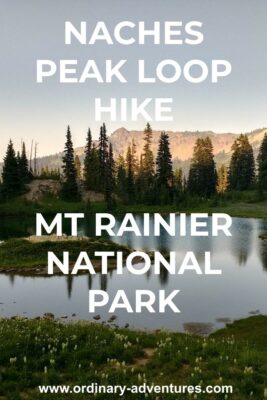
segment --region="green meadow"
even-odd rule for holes
[[[120,202],[115,203],[113,208],[108,212],[119,213],[131,212],[135,213],[154,212],[164,213],[177,212],[206,212],[210,213],[221,212],[225,212],[232,216],[245,217],[267,218],[267,200],[266,196],[260,194],[255,190],[241,192],[231,192],[216,196],[211,199],[204,199],[191,197],[185,198],[178,204],[166,205],[130,204],[125,205]],[[52,195],[47,195],[37,201],[30,201],[20,197],[17,197],[7,202],[0,203],[0,216],[4,217],[13,216],[26,216],[33,217],[35,213],[40,212],[46,215],[55,215],[56,213],[73,212],[83,212],[89,214],[93,214],[97,212],[104,212],[108,210],[105,202],[86,202],[80,201],[76,202],[66,201]]]
[[[72,394],[66,395],[48,394],[39,394],[38,385],[88,385],[93,382],[102,385],[140,385],[144,383],[151,385],[167,385],[172,383],[178,385],[201,385],[203,389],[207,385],[233,385],[233,394],[186,394],[179,396],[172,394],[135,394],[127,393],[123,398],[139,400],[147,397],[151,399],[230,399],[234,400],[253,399],[259,400],[267,397],[267,316],[255,316],[244,320],[240,320],[207,337],[194,336],[189,334],[163,332],[146,332],[112,328],[100,324],[81,321],[67,324],[48,318],[29,320],[20,318],[0,320],[0,399],[54,399],[72,399],[87,398],[106,399],[108,395]],[[118,399],[118,395],[108,394],[109,399]]]

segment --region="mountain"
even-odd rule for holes
[[[194,132],[186,131],[182,132],[178,131],[168,131],[170,139],[171,152],[172,154],[175,167],[181,166],[187,172],[190,163],[190,159],[193,153],[193,149],[196,139],[208,136],[211,138],[214,149],[215,159],[218,165],[229,162],[231,154],[231,148],[233,141],[237,138],[237,134],[231,133],[215,133],[211,131],[198,131]],[[113,146],[115,159],[120,154],[125,155],[127,150],[128,145],[131,145],[133,138],[135,142],[138,156],[140,156],[144,145],[143,136],[143,131],[129,131],[122,127],[113,132],[110,136],[110,140]],[[43,167],[56,168],[61,166],[62,153],[57,153],[57,154],[44,157],[37,159],[37,167],[39,170]],[[254,152],[256,158],[260,145],[265,133],[267,133],[267,128],[262,128],[248,133],[249,140],[252,145]],[[152,149],[155,155],[156,154],[160,133],[160,131],[153,131],[152,145]],[[84,150],[83,146],[75,149],[75,153],[79,155],[83,161]]]

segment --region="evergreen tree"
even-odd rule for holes
[[[106,129],[104,122],[100,129],[99,144],[99,151],[98,149],[99,155],[99,156],[100,176],[102,180],[103,189],[105,187],[106,171],[107,166],[108,162],[109,152],[109,147]]]
[[[84,185],[86,189],[98,192],[99,191],[103,191],[103,183],[101,182],[100,171],[100,162],[99,151],[96,147],[92,140],[91,131],[89,127],[87,135],[85,151],[84,168]]]
[[[234,142],[232,146],[232,150],[233,152],[231,158],[228,177],[229,185],[229,190],[245,190],[249,188],[254,182],[255,176],[255,163],[252,146],[249,143],[247,135],[241,134]]]
[[[20,179],[19,169],[18,162],[12,141],[9,142],[4,160],[2,175],[2,188],[3,194],[5,198],[10,198],[15,196],[21,193],[23,188],[23,185]]]
[[[139,169],[137,154],[136,145],[134,139],[132,139],[131,151],[132,157],[132,165],[133,173],[135,177],[138,175]]]
[[[91,163],[92,153],[92,137],[90,128],[89,127],[87,134],[85,150],[84,167],[84,184],[87,189],[92,189],[91,186],[91,176],[92,172],[93,172]]]
[[[151,149],[152,139],[152,131],[151,127],[149,123],[148,122],[144,131],[144,137],[145,145],[144,145],[142,162],[143,168],[143,173],[145,177],[148,182],[153,180],[154,172],[154,158],[153,153]]]
[[[200,138],[196,140],[196,143],[194,147],[193,156],[191,162],[189,171],[188,184],[188,190],[190,194],[197,195],[202,197],[209,198],[216,193],[217,174],[214,160],[213,149],[211,141],[209,137],[207,137],[204,139]]]
[[[126,166],[124,158],[122,155],[119,155],[117,159],[116,166],[116,187],[117,193],[119,197],[123,202],[126,201]]]
[[[157,155],[156,162],[156,179],[158,191],[158,195],[161,203],[169,203],[172,201],[173,185],[173,179],[172,160],[169,143],[169,136],[164,132],[162,132],[160,137]]]
[[[228,187],[228,173],[227,168],[223,163],[219,168],[217,174],[218,177],[217,182],[217,192],[220,193],[224,193],[227,191]]]
[[[159,184],[168,187],[172,187],[173,185],[173,179],[172,160],[169,143],[169,135],[164,132],[162,132],[160,137],[157,155],[156,162],[156,177]]]
[[[154,190],[154,158],[153,153],[151,149],[152,139],[152,131],[151,127],[148,122],[144,131],[144,140],[145,142],[142,155],[141,155],[139,171],[137,182],[138,192],[138,198],[139,202],[143,202],[149,204],[153,203],[155,195]]]
[[[76,201],[80,199],[80,195],[78,186],[77,181],[77,175],[75,167],[73,143],[72,143],[70,127],[68,125],[67,129],[66,140],[64,152],[64,155],[62,159],[63,165],[62,170],[63,168],[63,174],[64,178],[62,188],[62,195],[64,199],[69,200],[76,200]]]
[[[100,171],[99,150],[96,146],[97,145],[93,144],[90,159],[89,168],[90,174],[88,177],[88,187],[86,187],[90,190],[97,191],[95,192],[103,191],[103,182],[101,178]]]
[[[114,205],[113,193],[114,191],[114,171],[115,165],[113,155],[113,149],[111,144],[109,144],[108,160],[107,161],[106,171],[105,190],[105,198],[107,205],[109,209],[113,207]]]
[[[60,170],[59,168],[49,169],[48,166],[41,168],[41,172],[38,177],[40,179],[47,179],[60,180]]]
[[[76,175],[78,180],[81,180],[81,163],[80,159],[78,155],[76,155],[75,158],[75,163]]]
[[[267,133],[265,133],[263,140],[260,147],[259,154],[257,159],[258,167],[258,181],[259,187],[261,191],[266,191],[267,189]]]
[[[133,160],[132,151],[130,146],[128,146],[126,157],[126,184],[127,200],[129,204],[131,204],[135,202],[135,192],[134,177],[133,164]]]
[[[18,159],[19,172],[21,181],[23,182],[23,184],[30,182],[31,178],[32,180],[32,175],[29,171],[29,165],[26,153],[26,149],[24,141],[22,144],[22,150],[21,154]]]
[[[182,168],[179,168],[175,170],[173,179],[174,185],[174,199],[176,204],[182,199],[184,192],[184,180]]]
[[[21,159],[20,152],[18,151],[16,156],[17,162],[18,167],[19,167]]]

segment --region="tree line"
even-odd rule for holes
[[[148,123],[144,130],[144,146],[140,157],[138,159],[134,139],[129,146],[125,156],[120,154],[115,161],[113,157],[113,150],[108,138],[105,123],[100,128],[98,143],[93,142],[90,128],[87,134],[84,163],[82,172],[79,157],[74,158],[74,152],[69,126],[67,132],[67,138],[63,160],[63,170],[64,176],[63,191],[65,198],[74,199],[79,197],[79,186],[78,181],[82,180],[83,187],[88,190],[104,193],[108,206],[113,206],[117,198],[125,204],[175,204],[182,200],[185,195],[207,198],[211,198],[216,194],[231,191],[243,191],[257,186],[263,193],[267,188],[267,137],[266,133],[261,144],[257,161],[257,174],[252,146],[249,142],[247,135],[241,134],[234,142],[232,146],[232,153],[229,167],[222,165],[217,170],[214,158],[212,142],[209,137],[197,139],[193,151],[188,177],[185,176],[180,168],[174,171],[169,139],[169,135],[163,131],[160,136],[156,157],[154,157],[152,150],[152,128]]]
[[[221,165],[218,169],[215,162],[212,143],[209,137],[196,139],[188,175],[184,174],[181,168],[174,170],[168,134],[163,131],[160,136],[156,156],[152,153],[152,129],[149,123],[145,127],[143,136],[144,142],[143,150],[140,157],[137,156],[136,144],[133,139],[124,157],[121,153],[114,161],[112,145],[108,139],[106,125],[102,123],[97,144],[92,139],[92,133],[88,128],[83,164],[77,154],[75,157],[70,127],[68,125],[61,171],[44,168],[39,176],[44,178],[61,179],[62,183],[61,195],[63,199],[73,201],[80,200],[82,189],[103,193],[108,207],[112,208],[118,200],[126,204],[178,204],[186,196],[208,199],[228,191],[242,191],[257,187],[261,193],[267,190],[267,133],[263,139],[256,162],[255,160],[252,147],[246,134],[242,134],[237,137],[232,146],[232,153],[229,166]],[[10,141],[5,155],[2,176],[1,191],[3,197],[8,198],[21,194],[26,190],[26,186],[34,177],[26,155],[25,145],[23,142],[21,153],[15,153],[12,141]]]

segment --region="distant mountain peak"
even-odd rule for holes
[[[116,136],[114,137],[121,135],[125,135],[129,134],[129,132],[125,127],[121,127],[117,129],[111,134],[112,137]]]
[[[181,167],[188,171],[191,156],[192,157],[194,145],[197,138],[202,138],[208,135],[212,140],[215,158],[218,165],[224,163],[228,164],[231,156],[231,148],[234,141],[238,135],[230,132],[224,133],[218,133],[209,130],[205,131],[167,131],[170,139],[170,146],[173,159],[175,163],[175,167]],[[115,159],[120,154],[125,156],[129,145],[131,145],[133,139],[136,145],[137,155],[140,156],[143,150],[144,142],[144,137],[143,130],[138,131],[134,130],[128,130],[124,127],[120,127],[113,132],[109,137],[113,147]],[[60,167],[62,163],[62,153],[37,159],[37,165],[39,169],[46,166],[50,168]],[[256,129],[248,134],[249,140],[253,148],[256,157],[261,143],[267,130],[266,127],[261,129]],[[152,142],[152,150],[155,156],[157,151],[158,143],[161,131],[153,131]],[[78,154],[83,160],[84,154],[84,147],[75,148],[75,154]]]

